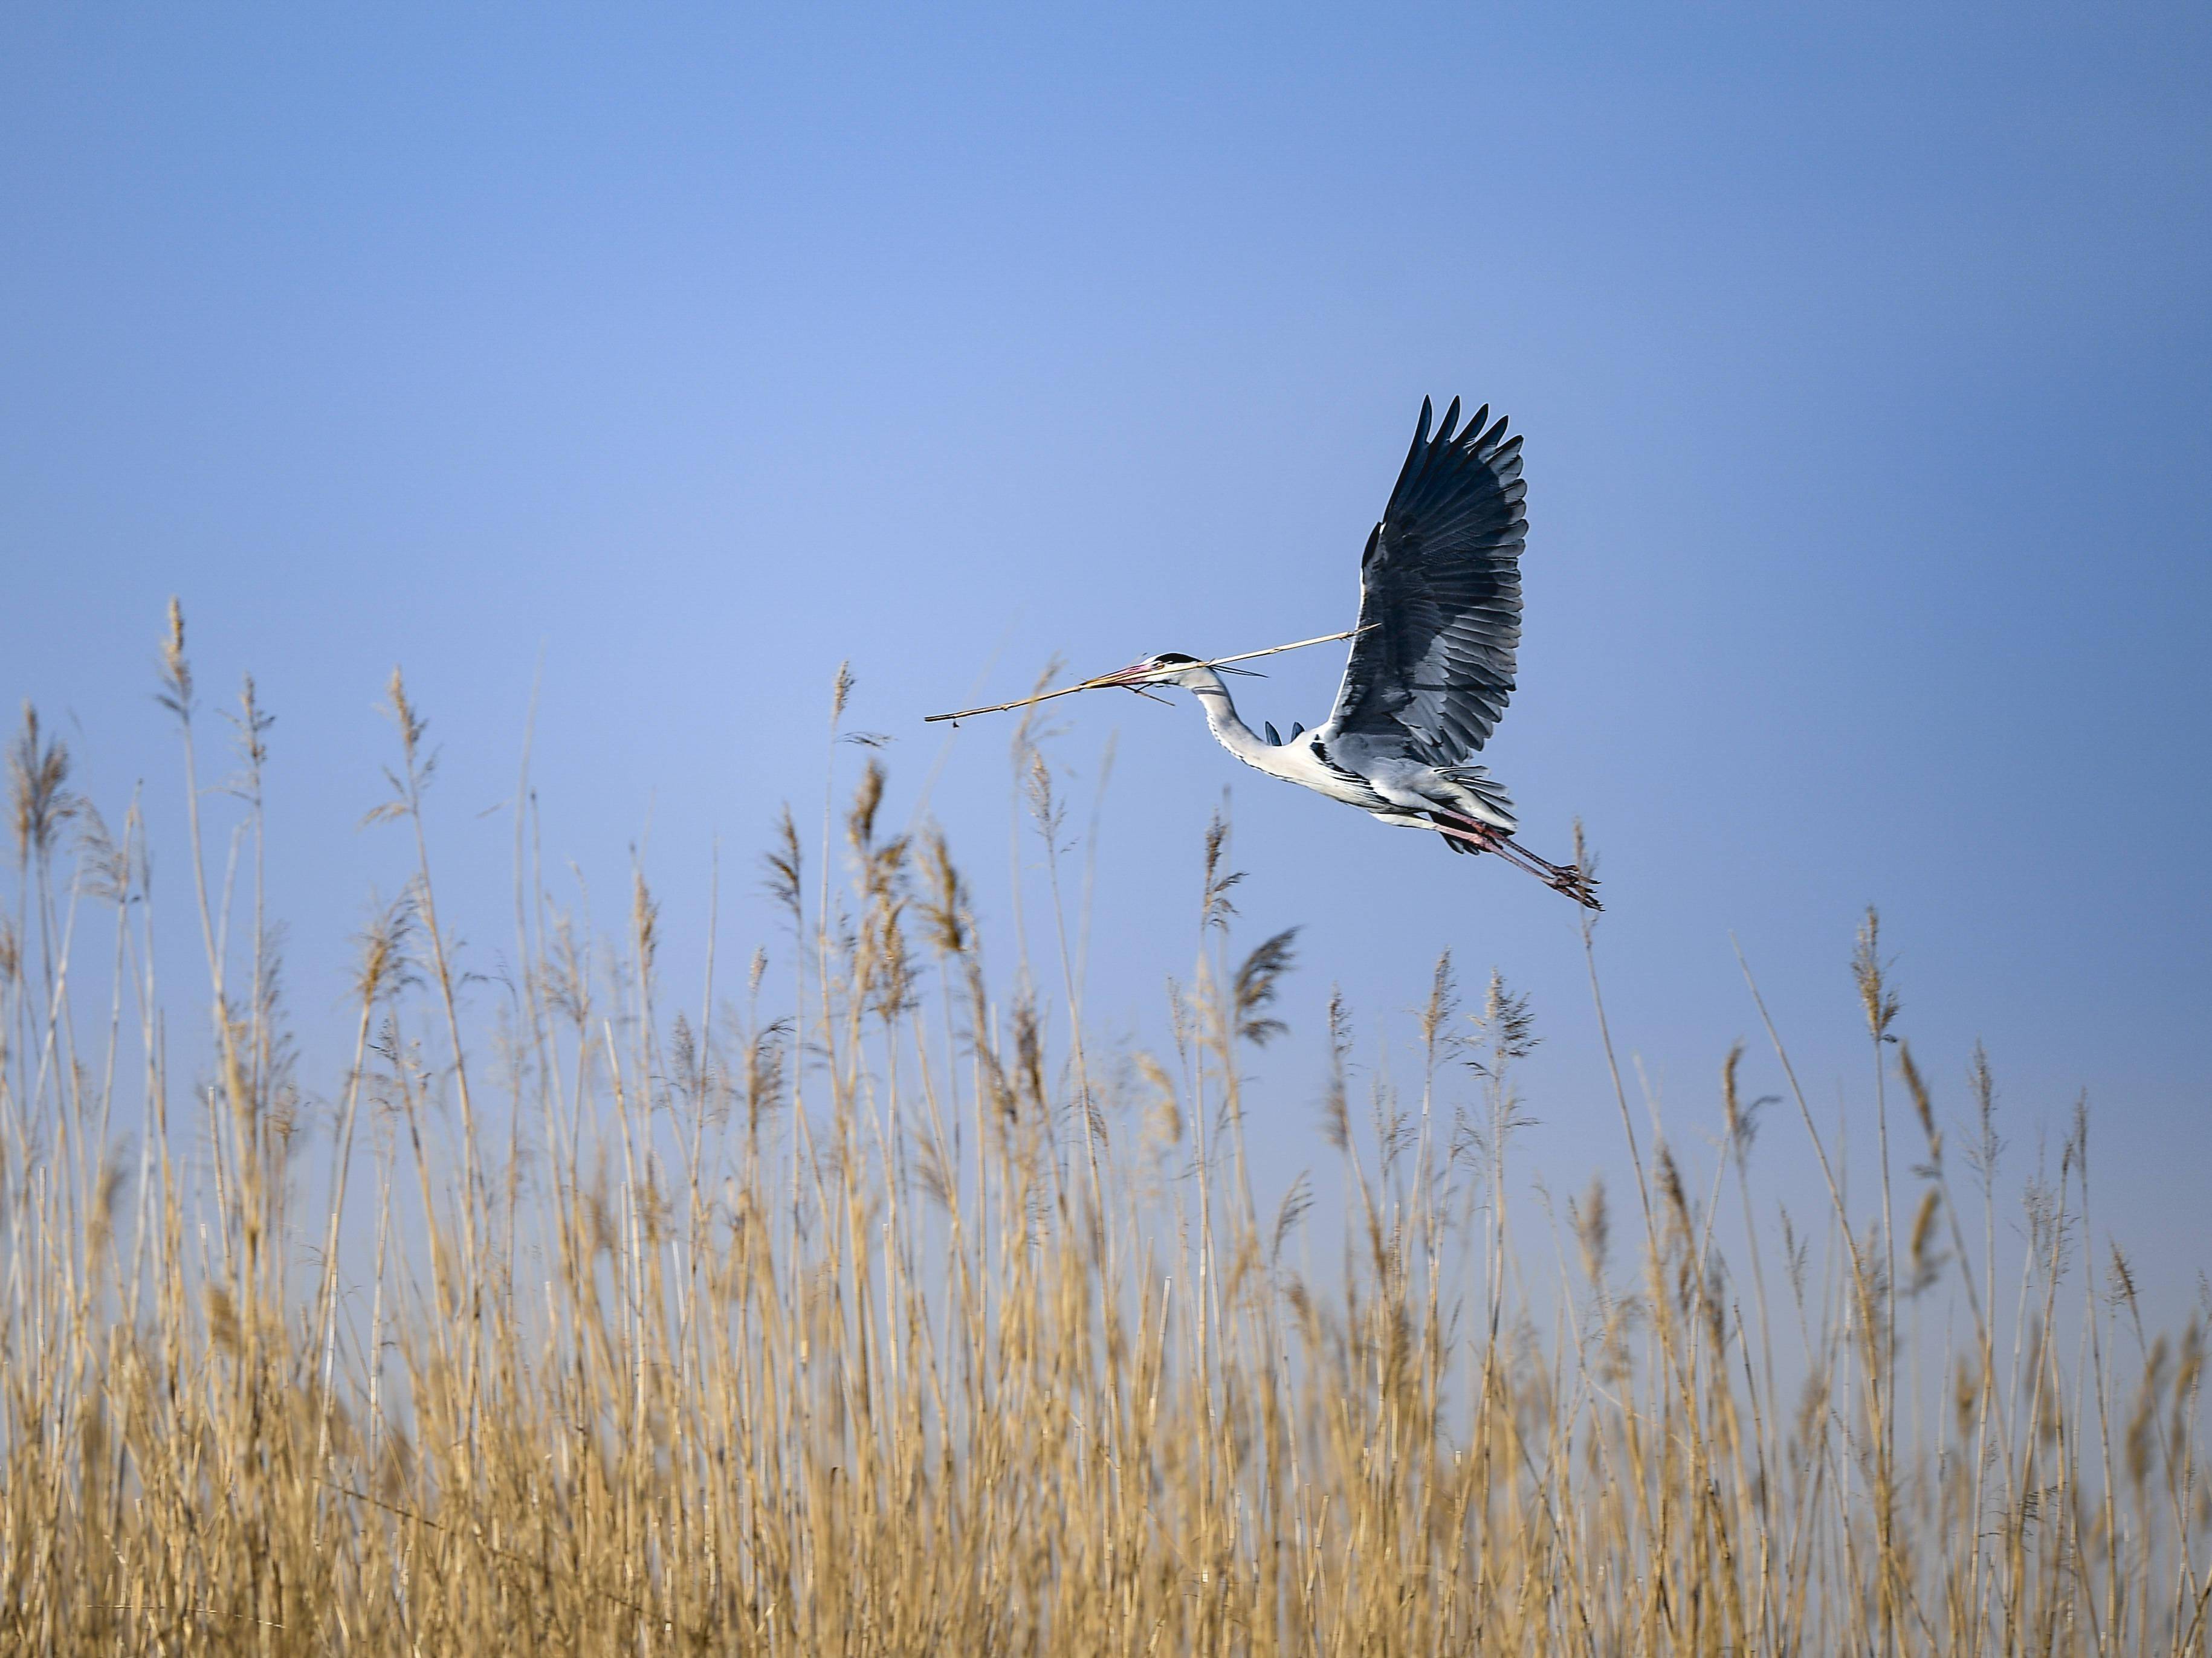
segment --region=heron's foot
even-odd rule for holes
[[[1595,896],[1596,878],[1583,873],[1577,865],[1551,866],[1547,884],[1594,911],[1601,911],[1603,907]]]

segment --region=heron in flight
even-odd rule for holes
[[[1591,909],[1600,908],[1590,875],[1537,857],[1511,838],[1516,825],[1510,800],[1483,766],[1474,764],[1513,692],[1522,599],[1518,562],[1526,536],[1521,439],[1483,407],[1462,429],[1455,398],[1431,435],[1432,407],[1425,398],[1413,440],[1382,519],[1370,535],[1362,559],[1359,619],[1334,711],[1317,729],[1295,725],[1286,741],[1268,724],[1263,738],[1243,723],[1216,667],[1182,653],[1164,653],[1085,683],[1085,687],[1183,688],[1197,696],[1214,737],[1236,757],[1262,772],[1364,810],[1385,823],[1435,832],[1455,853],[1493,853]]]

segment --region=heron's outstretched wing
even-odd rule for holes
[[[1526,541],[1520,436],[1507,438],[1503,417],[1486,430],[1486,404],[1455,437],[1459,404],[1455,398],[1432,440],[1431,404],[1425,399],[1416,435],[1382,519],[1369,539],[1363,560],[1360,625],[1328,731],[1338,737],[1358,737],[1430,765],[1455,764],[1484,746],[1513,690],[1522,603],[1518,559]]]

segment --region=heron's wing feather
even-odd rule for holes
[[[1455,764],[1484,746],[1514,689],[1522,599],[1518,561],[1526,540],[1520,436],[1506,437],[1504,418],[1486,428],[1487,406],[1458,434],[1456,399],[1432,438],[1431,405],[1425,399],[1418,431],[1382,519],[1370,536],[1363,558],[1360,623],[1328,728],[1334,735],[1359,737],[1431,765]]]

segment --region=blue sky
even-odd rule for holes
[[[15,7],[0,33],[0,689],[67,723],[85,786],[112,817],[143,776],[173,838],[177,775],[149,691],[162,604],[181,593],[211,694],[250,670],[276,714],[270,872],[309,1053],[336,1038],[343,939],[403,848],[354,824],[378,796],[382,680],[402,662],[443,746],[435,845],[449,905],[478,904],[479,963],[504,938],[509,797],[533,689],[548,848],[616,893],[635,845],[669,906],[672,960],[696,959],[711,848],[722,846],[725,949],[772,937],[752,861],[782,800],[819,803],[828,683],[846,658],[860,677],[852,723],[890,734],[896,805],[929,797],[1007,926],[1006,728],[924,729],[921,714],[1021,688],[1054,655],[1092,672],[1158,649],[1226,653],[1350,625],[1358,558],[1425,394],[1490,402],[1527,434],[1530,525],[1522,689],[1490,752],[1537,849],[1559,856],[1579,814],[1602,853],[1610,911],[1600,932],[1615,1023],[1682,1134],[1708,1120],[1720,1056],[1755,1027],[1730,947],[1742,942],[1825,1108],[1864,1097],[1845,957],[1862,905],[1883,905],[1916,1048],[1954,1109],[1972,1042],[1988,1042],[2023,1151],[2088,1089],[2106,1192],[2182,1293],[2203,1259],[2199,1191],[2212,1152],[2208,627],[2212,622],[2212,27],[2201,7],[1111,9]],[[1098,855],[1091,1009],[1109,1029],[1156,1033],[1160,976],[1188,963],[1202,826],[1230,787],[1248,936],[1303,926],[1289,1043],[1264,1055],[1280,1173],[1320,1159],[1312,1035],[1332,979],[1376,1024],[1419,1000],[1439,949],[1528,988],[1548,1042],[1530,1066],[1531,1157],[1565,1188],[1616,1143],[1570,905],[1489,860],[1464,860],[1237,768],[1190,710],[1085,697],[1060,706],[1056,753],[1088,784],[1119,732]],[[1340,660],[1317,650],[1250,686],[1254,718],[1319,720]]]

